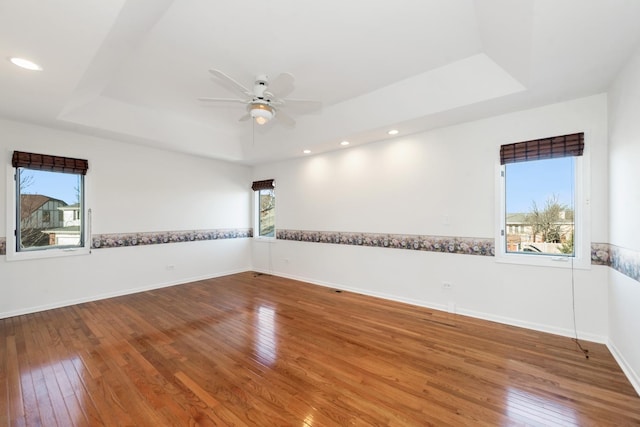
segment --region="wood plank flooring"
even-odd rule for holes
[[[484,425],[640,425],[640,399],[604,345],[585,343],[590,356],[587,360],[571,339],[306,284],[282,278],[246,273],[0,320],[0,426],[236,426],[433,425],[439,426]]]

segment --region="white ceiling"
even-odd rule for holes
[[[0,52],[3,59],[16,56],[31,59],[44,68],[39,72],[21,70],[6,60],[0,61],[0,116],[194,154],[249,164],[301,156],[304,148],[316,153],[339,149],[341,140],[349,140],[354,145],[390,138],[385,131],[395,127],[405,134],[511,111],[604,92],[640,41],[640,0],[364,0],[307,2],[292,0],[214,2],[207,0],[0,0]],[[197,97],[234,97],[234,93],[215,81],[208,72],[212,67],[223,71],[249,88],[258,73],[274,77],[285,71],[296,77],[296,89],[289,97],[322,101],[324,108],[313,116],[290,113],[298,123],[293,130],[272,122],[265,127],[237,121],[245,112],[241,104],[205,105]]]

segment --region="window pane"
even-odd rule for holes
[[[523,253],[538,255],[574,256],[574,207],[575,157],[560,158],[507,164],[505,168],[505,234],[505,252],[510,253]]]
[[[17,228],[17,251],[46,249],[56,247],[71,247],[83,245],[82,209],[83,181],[83,175],[34,170],[23,168],[17,168],[17,184],[19,224]]]
[[[275,237],[275,192],[272,188],[267,190],[259,190],[259,236],[266,237]]]

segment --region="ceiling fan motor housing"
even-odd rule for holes
[[[269,79],[267,74],[260,74],[256,76],[255,80],[255,84],[258,85],[268,86]]]
[[[256,76],[256,79],[254,85],[254,97],[261,100],[264,99],[265,91],[267,90],[268,86],[268,76],[263,74],[264,75],[260,75]]]

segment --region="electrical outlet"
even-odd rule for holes
[[[445,290],[449,290],[453,288],[453,285],[449,282],[443,282],[442,284],[442,288]]]

